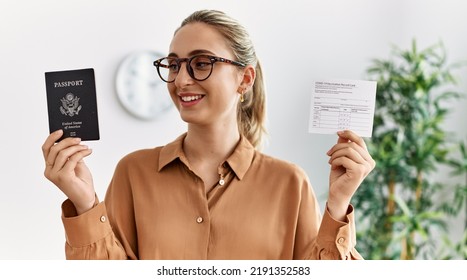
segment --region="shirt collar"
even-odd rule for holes
[[[237,146],[233,152],[226,161],[235,173],[237,177],[241,180],[244,176],[248,170],[252,163],[255,152],[254,148],[248,140],[241,134],[241,138]]]
[[[175,139],[173,142],[169,143],[163,147],[162,148],[159,157],[159,163],[158,170],[159,172],[167,165],[173,161],[178,158],[183,161],[183,159],[185,159],[184,153],[182,147],[184,138],[186,137],[186,132]]]
[[[242,134],[240,140],[232,154],[228,158],[226,161],[235,173],[237,177],[241,180],[244,176],[248,170],[252,163],[255,152],[254,148],[248,140]],[[184,139],[186,136],[186,132],[177,138],[172,142],[163,147],[162,147],[159,158],[159,163],[158,170],[159,172],[167,165],[177,159],[180,159],[188,168],[189,166],[182,148]]]

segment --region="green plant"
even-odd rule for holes
[[[465,184],[458,184],[455,186],[453,199],[443,204],[442,207],[443,211],[449,215],[453,216],[457,216],[462,209],[467,212],[467,151],[464,142],[459,143],[460,158],[456,159],[452,158],[448,160],[448,163],[453,169],[452,175],[457,176],[464,176]],[[449,238],[444,238],[443,241],[445,248],[441,248],[449,251],[440,254],[442,259],[451,259],[457,256],[467,259],[467,229],[467,214],[466,212],[464,219],[464,233],[461,240],[457,243],[453,243]]]
[[[448,159],[453,152],[455,135],[446,131],[443,127],[443,123],[449,111],[447,104],[462,97],[460,93],[450,90],[457,83],[451,72],[456,65],[446,65],[446,52],[443,44],[439,43],[418,51],[415,39],[410,49],[404,51],[394,46],[392,56],[386,60],[375,59],[367,71],[371,79],[378,81],[373,136],[366,142],[370,152],[377,163],[375,170],[365,180],[351,202],[358,206],[357,217],[359,225],[357,236],[357,248],[367,259],[398,259],[437,258],[434,253],[440,237],[433,237],[433,233],[437,231],[444,233],[448,231],[446,220],[448,214],[457,215],[460,208],[450,209],[439,199],[439,193],[444,190],[455,187],[446,182],[439,183],[434,181],[432,175],[436,173],[440,166],[454,163]]]

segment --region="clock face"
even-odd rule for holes
[[[142,51],[133,53],[127,56],[120,65],[117,72],[116,81],[116,89],[119,100],[125,109],[134,116],[146,120],[151,120],[159,118],[174,106],[167,89],[166,83],[161,80],[157,73],[157,69],[153,66],[153,62],[164,55],[153,51]]]

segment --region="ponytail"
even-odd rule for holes
[[[250,90],[244,94],[244,101],[239,103],[237,115],[240,133],[246,137],[255,148],[260,149],[262,145],[263,135],[266,134],[265,122],[266,116],[266,102],[265,87],[263,79],[263,75],[260,63],[257,61],[255,69],[256,71],[256,76],[254,84],[251,90]]]

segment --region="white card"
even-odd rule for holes
[[[362,137],[371,137],[373,128],[373,124],[375,105],[377,83],[373,81],[332,79],[314,81],[311,102],[311,109],[309,127],[309,133],[330,134],[334,134],[338,131],[343,130],[351,130]]]

